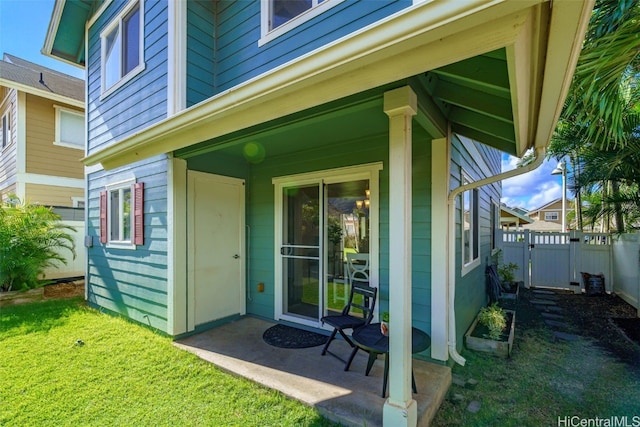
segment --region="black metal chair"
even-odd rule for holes
[[[345,332],[348,329],[354,329],[369,324],[373,317],[377,294],[377,288],[368,286],[368,280],[360,280],[356,278],[351,278],[351,288],[348,302],[340,314],[334,315],[329,315],[322,317],[321,321],[335,328],[326,343],[322,351],[322,356],[328,352],[342,361],[342,359],[328,350],[331,343],[335,338],[338,332],[353,349],[346,363],[344,371],[348,371],[352,361],[358,350],[358,346],[356,346]]]

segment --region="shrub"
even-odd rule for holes
[[[498,340],[506,326],[506,314],[503,309],[495,303],[489,306],[481,308],[479,315],[479,322],[488,328],[489,332],[489,336],[491,339]]]
[[[59,249],[69,250],[75,259],[75,246],[73,238],[67,231],[75,231],[73,227],[60,223],[60,216],[52,212],[51,208],[31,203],[24,203],[13,196],[0,204],[0,291],[20,290],[34,288],[43,284],[39,279],[47,267],[57,267],[56,261],[66,264],[65,258],[60,255]]]

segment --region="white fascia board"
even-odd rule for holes
[[[53,8],[50,20],[43,47],[40,52],[44,55],[51,57],[55,59],[60,59],[52,55],[53,44],[54,44],[56,35],[59,27],[61,17],[65,6],[66,0],[56,0]]]
[[[553,0],[550,22],[548,33],[548,44],[542,80],[543,84],[534,143],[535,148],[545,147],[549,144],[571,83],[583,42],[595,0],[574,1],[570,0]]]
[[[73,106],[80,108],[84,110],[86,104],[82,101],[78,100],[61,95],[56,94],[42,90],[26,85],[2,78],[0,78],[0,85],[9,87],[17,90],[23,92],[27,93],[47,99]]]
[[[436,0],[417,4],[272,70],[224,92],[139,132],[131,135],[98,152],[89,155],[82,160],[89,166],[100,162],[108,170],[151,156],[172,151],[209,139],[318,105],[484,53],[514,44],[526,22],[530,7],[541,2],[537,0],[525,1],[496,1],[448,2]]]

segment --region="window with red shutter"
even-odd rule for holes
[[[101,194],[101,241],[107,242],[107,247],[123,249],[135,249],[136,245],[142,245],[144,241],[143,206],[143,183],[136,183],[134,179],[106,185],[106,191]]]

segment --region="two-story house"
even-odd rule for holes
[[[460,353],[463,334],[486,301],[484,269],[499,222],[500,180],[540,165],[569,87],[593,4],[589,1],[435,1],[269,0],[257,1],[56,0],[43,52],[86,69],[87,108],[88,232],[87,290],[89,303],[180,337],[247,314],[322,329],[321,317],[344,303],[342,292],[334,292],[342,277],[334,249],[369,254],[369,283],[379,288],[377,309],[390,311],[390,396],[384,408],[386,425],[415,425],[416,411],[410,392],[411,325],[431,334],[432,344],[426,356],[436,361],[465,363]],[[538,160],[527,168],[507,174],[499,172],[502,151],[520,156],[533,146]],[[335,228],[342,231],[338,244],[328,237]]]
[[[533,223],[526,225],[524,228],[536,231],[558,231],[560,232],[568,230],[562,230],[562,198],[557,198],[537,208],[533,209],[528,212],[528,216],[534,220]],[[569,200],[566,204],[565,210],[567,213],[572,211],[573,207],[573,200]],[[566,219],[568,225],[567,228],[572,228],[568,218]]]
[[[84,207],[84,165],[80,160],[84,155],[85,142],[84,107],[84,81],[5,53],[0,64],[0,115],[2,122],[0,164],[0,193],[5,200],[12,193],[22,200],[53,207]]]

